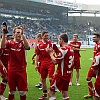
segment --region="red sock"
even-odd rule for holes
[[[43,93],[43,97],[47,97],[47,93]]]
[[[8,100],[15,100],[14,97],[14,95],[10,94],[9,93]]]
[[[92,81],[87,81],[88,83],[89,94],[92,95],[93,95],[93,86]]]
[[[26,94],[23,96],[20,95],[20,100],[26,100]]]
[[[47,90],[43,90],[43,96],[41,97],[45,97],[43,98],[47,97]]]
[[[4,95],[3,94],[6,88],[6,84],[2,82],[0,84],[0,95]]]

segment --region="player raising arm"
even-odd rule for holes
[[[16,86],[20,94],[20,100],[26,100],[26,91],[28,90],[27,83],[26,64],[27,66],[25,54],[25,50],[29,50],[30,48],[28,43],[24,35],[24,25],[15,27],[13,31],[14,39],[6,42],[5,39],[6,33],[5,35],[4,29],[5,31],[6,27],[5,25],[2,25],[2,34],[3,32],[2,37],[1,46],[2,48],[6,48],[9,49],[9,62],[8,73],[8,77],[9,93],[8,100],[14,100],[14,95],[16,90]]]

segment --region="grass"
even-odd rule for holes
[[[80,52],[81,54],[81,62],[80,77],[79,81],[81,85],[82,86],[76,86],[75,83],[76,77],[75,75],[76,73],[74,69],[73,76],[73,86],[70,86],[69,89],[69,93],[68,91],[70,99],[71,100],[86,100],[82,97],[88,93],[87,83],[86,81],[86,77],[87,73],[92,61],[88,58],[92,58],[93,56],[93,49],[86,49],[86,51],[82,51]],[[28,89],[27,96],[27,100],[38,100],[38,98],[42,96],[42,91],[35,87],[35,86],[39,81],[39,75],[37,71],[34,70],[35,66],[31,64],[32,59],[31,61],[31,59],[34,51],[32,48],[31,50],[27,52],[27,68],[28,84]],[[62,100],[62,98],[61,93],[56,93],[57,100]],[[19,94],[17,91],[15,96],[16,100],[20,100],[19,98]],[[8,88],[7,86],[5,93],[4,94],[7,98],[8,94]],[[47,78],[48,89],[49,87],[49,83]],[[87,100],[92,100],[91,98]],[[94,82],[94,79],[93,80]]]

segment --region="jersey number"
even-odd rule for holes
[[[71,68],[73,64],[74,56],[69,56],[69,63],[68,68]]]

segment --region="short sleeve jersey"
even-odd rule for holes
[[[80,55],[79,50],[74,50],[74,59],[80,58]],[[74,41],[70,42],[70,44],[76,45],[80,46],[78,48],[82,47],[81,46],[81,42],[72,42]]]
[[[59,52],[59,54],[56,58],[56,60],[58,64],[57,74],[61,76],[66,75],[68,75],[70,72],[70,75],[73,69],[74,57],[74,51],[70,48],[72,47],[66,46],[61,48],[60,47],[61,55]]]
[[[37,55],[39,55],[40,60],[41,62],[46,64],[47,63],[51,63],[52,61],[50,56],[46,50],[46,48],[52,47],[55,51],[57,53],[59,53],[59,50],[55,44],[51,41],[49,41],[45,43],[41,41],[37,44],[37,47],[35,51]]]
[[[2,49],[1,60],[5,67],[8,66],[9,56],[9,50],[7,49]]]
[[[22,39],[20,42],[16,42],[13,40],[9,40],[11,41],[6,42],[6,46],[8,50],[9,48],[9,68],[7,69],[19,71],[27,69],[26,68],[26,63],[25,50],[24,45]]]
[[[93,49],[94,57],[99,51],[100,53],[100,43],[94,45],[94,51]]]

